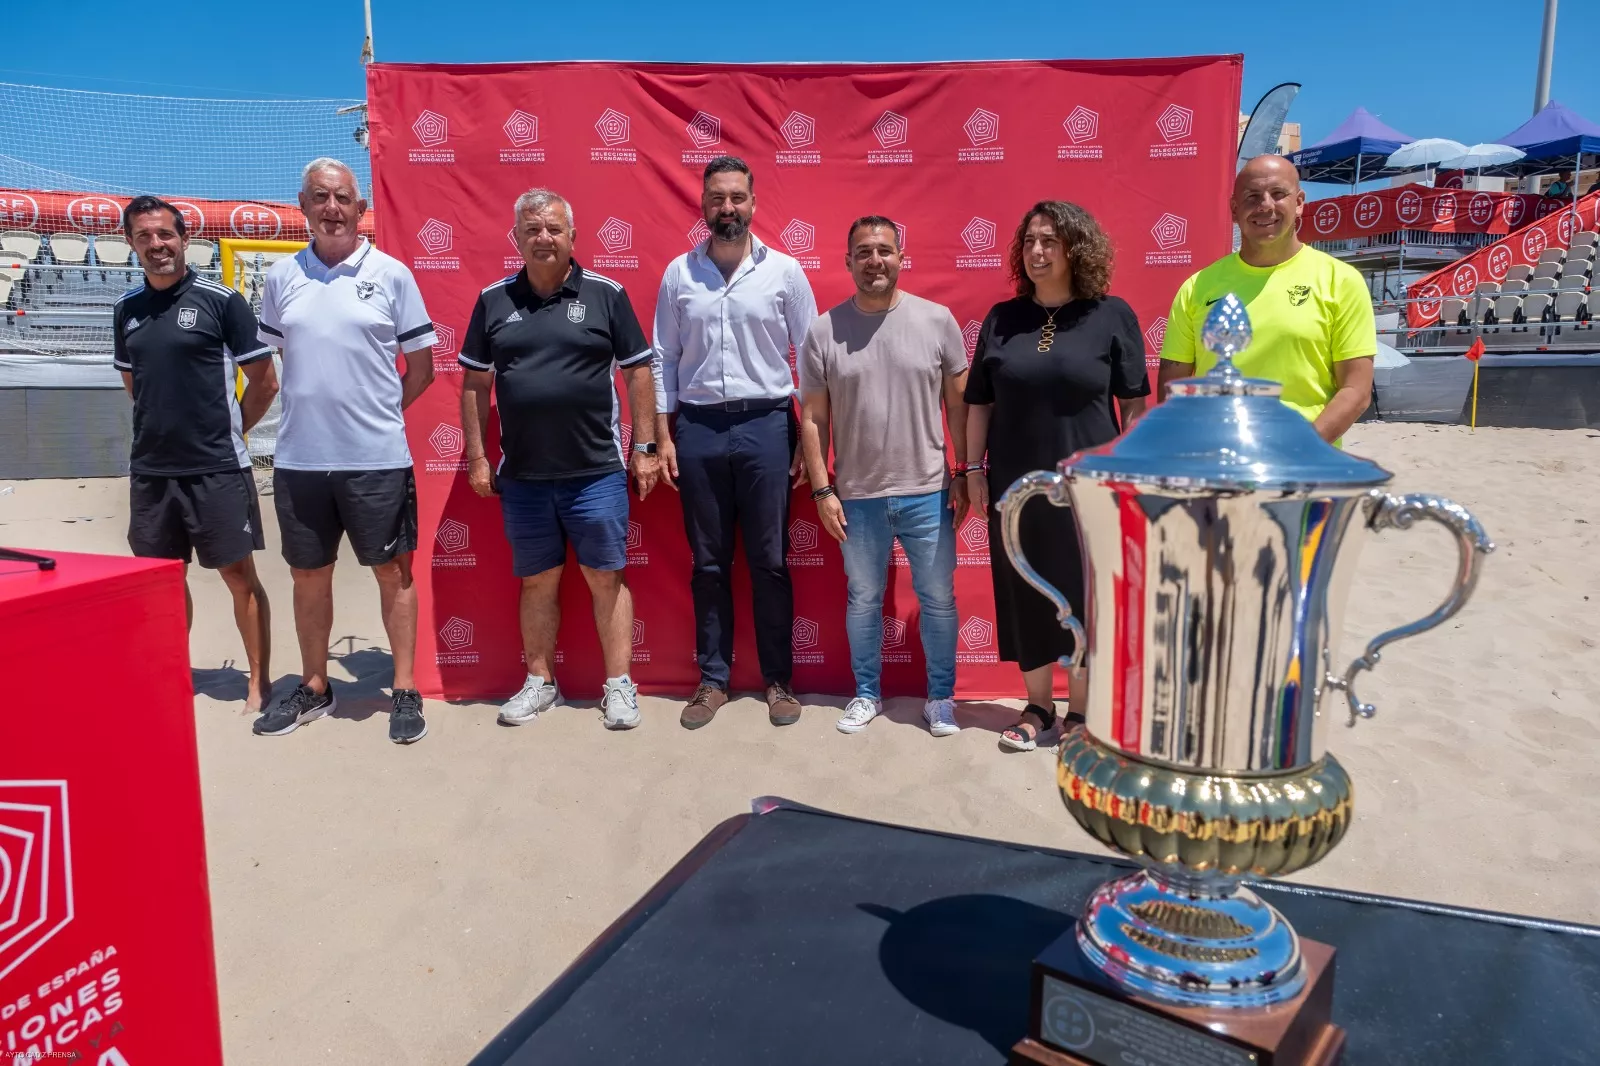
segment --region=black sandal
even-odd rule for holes
[[[1000,744],[1011,750],[1023,752],[1036,750],[1038,738],[1056,726],[1057,715],[1053,707],[1045,708],[1029,703],[1025,708],[1016,725],[1000,733]],[[1033,727],[1034,723],[1027,721],[1030,714],[1038,719],[1039,724],[1031,736],[1023,731],[1023,727]]]

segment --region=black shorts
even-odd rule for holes
[[[374,567],[416,549],[418,521],[413,468],[381,470],[325,472],[274,468],[274,502],[279,521],[283,558],[295,569],[318,569],[335,563],[341,536],[347,534],[359,564]]]
[[[230,565],[265,547],[262,526],[252,469],[247,468],[223,472],[176,477],[130,474],[130,520],[128,541],[134,556],[191,561],[191,548],[202,568],[217,569]]]

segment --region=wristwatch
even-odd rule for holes
[[[658,455],[658,448],[657,443],[652,441],[641,443],[637,442],[633,444],[633,450],[635,453],[653,456]]]

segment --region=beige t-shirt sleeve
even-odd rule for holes
[[[824,391],[828,388],[827,353],[831,347],[822,340],[828,335],[830,317],[829,313],[824,313],[813,320],[807,331],[799,363],[801,392]]]
[[[959,375],[968,369],[968,361],[965,340],[953,315],[946,309],[943,315],[940,334],[941,364],[944,373],[949,376]]]

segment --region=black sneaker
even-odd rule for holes
[[[421,739],[427,734],[427,726],[422,713],[422,698],[417,690],[407,689],[393,691],[393,708],[391,712],[389,735],[392,742],[400,744],[411,744]]]
[[[337,708],[337,701],[330,681],[326,691],[320,695],[304,683],[299,684],[290,695],[263,713],[254,723],[252,728],[255,735],[282,736],[292,732],[301,725],[325,716]]]

